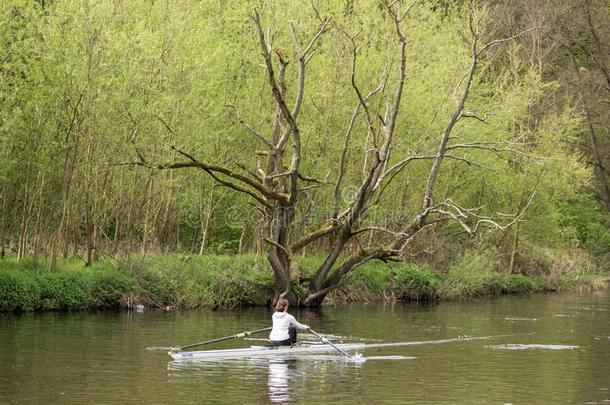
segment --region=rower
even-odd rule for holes
[[[291,315],[287,311],[290,302],[283,298],[279,298],[276,305],[274,314],[272,315],[273,327],[270,333],[269,338],[273,346],[289,346],[294,345],[297,341],[297,329],[308,330],[308,326],[300,323]]]

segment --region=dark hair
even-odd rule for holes
[[[287,309],[289,305],[289,303],[286,299],[282,298],[279,298],[276,304],[276,308],[275,306],[276,311],[281,312],[285,312]]]

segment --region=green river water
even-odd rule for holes
[[[175,403],[232,404],[300,403],[305,404],[610,404],[610,291],[590,293],[542,294],[423,305],[411,304],[364,304],[328,307],[318,311],[293,312],[297,318],[319,332],[331,334],[336,341],[362,342],[371,344],[391,342],[421,342],[417,344],[363,350],[364,362],[349,362],[336,355],[303,356],[290,358],[247,359],[197,363],[171,362],[167,353],[148,351],[146,347],[181,345],[252,329],[269,326],[270,310],[259,308],[230,311],[204,311],[170,312],[146,310],[143,314],[132,312],[13,314],[0,314],[0,403],[153,404]],[[242,347],[256,342],[240,341],[217,344],[209,348]],[[456,338],[463,340],[445,342],[432,341]],[[490,337],[471,341],[468,337]]]

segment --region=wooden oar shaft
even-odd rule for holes
[[[337,346],[335,345],[326,338],[309,328],[308,330],[313,334],[319,338],[324,343],[326,343],[338,351],[342,354],[351,359],[353,357],[352,356]]]
[[[271,330],[271,326],[266,328],[264,328],[252,331],[246,331],[233,335],[214,339],[196,343],[176,348],[176,350],[182,350],[193,347],[198,346],[219,342],[232,339],[239,338],[244,338],[253,334],[259,333]]]

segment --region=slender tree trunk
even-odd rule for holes
[[[87,213],[85,223],[87,243],[86,254],[85,266],[87,267],[91,265],[93,261],[93,232],[92,230],[93,226],[92,222],[90,218],[90,213]]]
[[[145,190],[146,190],[145,195],[144,212],[142,237],[141,250],[142,253],[146,253],[147,249],[147,245],[149,228],[149,221],[151,205],[152,193],[152,175],[149,175],[148,178]]]
[[[181,211],[178,211],[177,215],[176,215],[178,219],[176,222],[175,231],[175,240],[176,238],[175,249],[176,251],[180,251],[182,248],[182,242],[180,238],[180,235],[181,223],[179,219],[181,215]],[[169,249],[169,244],[168,247]]]
[[[598,138],[593,123],[593,119],[588,102],[587,96],[584,91],[582,78],[576,58],[576,56],[569,50],[573,63],[573,67],[577,80],[577,88],[582,102],[586,120],[587,128],[595,170],[600,186],[600,196],[604,203],[606,210],[610,212],[610,186],[606,174],[606,170],[598,144]]]
[[[26,189],[26,193],[23,204],[20,225],[20,229],[18,241],[17,261],[23,258],[25,254],[24,252],[25,248],[25,241],[27,230],[26,231],[27,225],[27,187]]]
[[[213,188],[211,188],[205,211],[203,214],[201,226],[202,233],[202,237],[199,250],[199,255],[203,255],[206,250],[210,228],[212,214],[213,208]]]
[[[238,254],[243,254],[243,248],[246,234],[247,228],[247,220],[245,220],[243,225],[241,234],[240,235],[238,250]]]
[[[608,54],[604,48],[605,48],[601,41],[593,22],[591,11],[591,0],[585,0],[586,8],[585,12],[588,26],[597,49],[598,53],[597,57],[595,58],[598,65],[603,74],[606,81],[606,90],[610,92],[610,73],[608,70],[606,62]]]
[[[508,269],[508,273],[510,274],[514,273],[515,269],[517,253],[518,249],[519,233],[519,224],[517,223],[514,227],[514,234],[511,252],[510,261]]]
[[[113,245],[113,250],[115,254],[118,253],[119,247],[120,235],[122,230],[121,227],[122,222],[121,221],[121,215],[118,211],[115,214],[115,223],[113,239],[112,243]]]
[[[42,227],[41,222],[42,213],[44,205],[43,193],[45,182],[45,176],[43,172],[41,176],[39,191],[38,201],[35,224],[34,237],[32,245],[32,251],[33,261],[36,262],[38,257],[39,248],[40,242],[42,239]]]
[[[196,247],[200,229],[199,227],[195,227],[192,231],[191,236],[191,241],[190,245],[188,249],[188,252],[194,254],[196,253]]]
[[[170,221],[170,210],[172,202],[172,188],[171,184],[173,177],[172,173],[170,171],[168,174],[170,185],[163,206],[162,232],[159,235],[159,243],[161,244],[160,248],[167,252],[170,248],[171,241],[173,237],[172,234],[177,236],[175,245],[178,246],[179,242],[179,222],[176,228],[178,232],[174,233],[173,231],[174,227],[171,226]]]
[[[0,190],[2,190],[2,210],[0,213],[0,260],[3,260],[5,257],[5,252],[7,240],[8,238],[4,235],[8,233],[8,228],[6,224],[6,205],[7,207],[6,199],[7,201],[6,195],[4,187]]]

